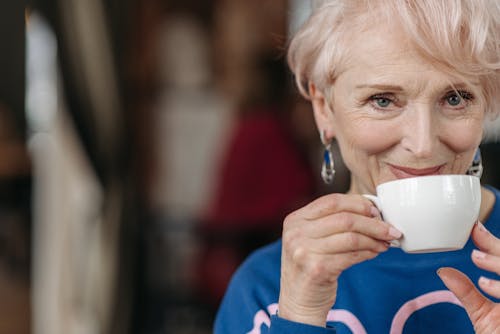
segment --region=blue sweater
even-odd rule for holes
[[[470,255],[475,246],[470,239],[462,250],[448,252],[424,254],[407,254],[397,248],[391,248],[374,259],[356,265],[344,271],[339,278],[336,303],[328,315],[327,328],[318,327],[287,321],[276,316],[279,293],[281,246],[281,240],[253,253],[242,265],[234,275],[221,305],[215,321],[214,334],[260,333],[276,334],[281,333],[293,334],[350,333],[474,333],[472,325],[465,311],[453,294],[446,288],[435,272],[441,267],[450,266],[465,272],[475,283],[481,275],[499,280],[497,275],[479,269],[472,263]],[[485,225],[495,236],[500,236],[500,215],[499,190],[489,188],[495,193],[496,201],[492,212]]]

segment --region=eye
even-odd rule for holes
[[[391,102],[392,101],[387,98],[381,97],[380,98],[376,98],[375,101],[378,106],[384,108],[389,106]]]
[[[465,107],[466,106],[468,102],[473,100],[474,96],[470,93],[466,91],[451,91],[446,94],[444,98],[445,104],[446,102],[449,106],[456,107],[465,104]]]
[[[375,108],[386,109],[396,102],[393,96],[388,94],[378,94],[370,97],[369,99]]]
[[[462,100],[462,98],[457,94],[451,94],[453,95],[448,95],[446,98],[447,103],[452,106],[456,106],[460,104]]]

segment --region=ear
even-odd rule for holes
[[[323,93],[316,87],[314,83],[310,82],[309,85],[309,94],[311,101],[313,109],[316,124],[319,132],[324,133],[325,139],[330,139],[336,136],[333,127],[333,110],[331,110],[330,105],[326,99]]]

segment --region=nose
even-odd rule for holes
[[[402,144],[405,149],[411,152],[415,158],[427,158],[432,157],[437,143],[439,139],[437,119],[435,119],[432,109],[425,106],[421,106],[412,110],[408,111],[406,115],[405,126],[403,126],[404,135],[403,133]]]

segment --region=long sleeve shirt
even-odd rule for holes
[[[289,334],[298,333],[305,334],[352,333],[357,334],[370,333],[474,333],[472,325],[464,309],[456,298],[443,284],[436,272],[441,267],[453,267],[466,273],[475,284],[481,275],[498,280],[498,275],[480,269],[472,263],[471,252],[475,247],[471,239],[462,250],[422,254],[408,254],[397,248],[392,248],[373,259],[353,266],[344,271],[339,278],[336,300],[326,319],[326,327],[319,327],[288,321],[277,316],[280,279],[281,251],[281,240],[274,243],[256,251],[246,260],[235,274],[227,290],[216,318],[214,330],[214,334],[263,333],[274,334],[285,333]],[[487,221],[483,223],[491,233],[500,237],[500,216],[499,191],[489,188],[495,193],[496,201],[493,209]]]

